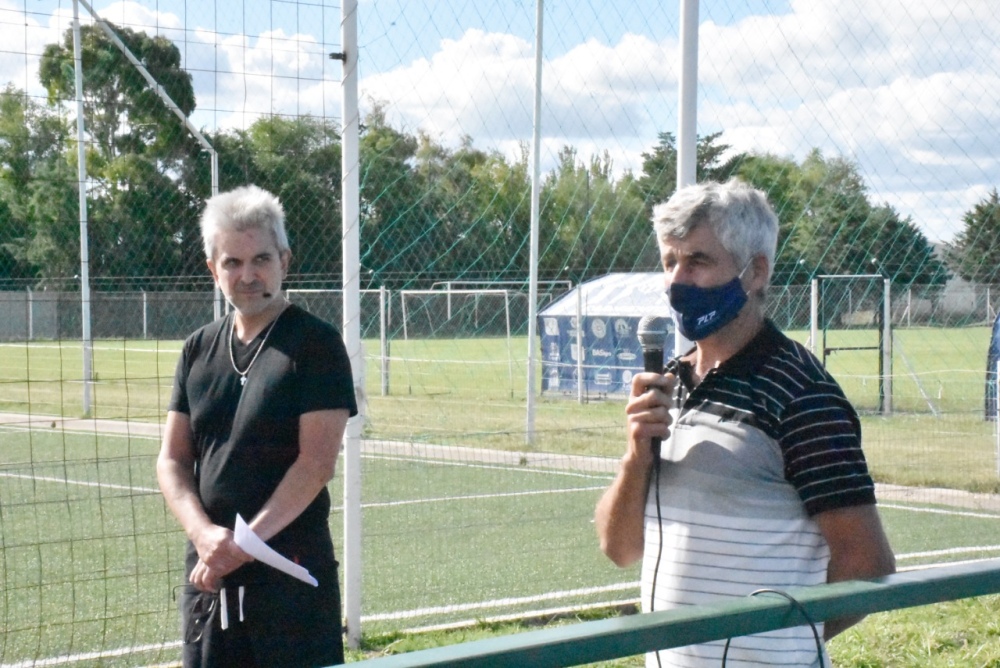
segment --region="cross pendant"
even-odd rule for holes
[[[245,385],[247,381],[247,377],[245,375],[241,375],[240,380],[241,387]]]

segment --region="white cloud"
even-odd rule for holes
[[[136,2],[128,0],[121,0],[99,8],[90,3],[101,18],[113,24],[139,31],[144,31],[150,34],[156,34],[163,35],[173,40],[178,41],[183,39],[183,23],[176,15],[166,12],[156,11]],[[83,22],[88,23],[92,22],[89,13],[81,4],[80,15]],[[68,10],[61,10],[66,13],[67,20],[71,17]]]
[[[391,71],[364,77],[360,86],[360,96],[391,103],[388,111],[405,127],[421,129],[432,135],[454,140],[465,134],[481,139],[484,134],[493,141],[530,136],[532,124],[534,62],[532,44],[513,36],[469,30],[458,40],[442,40],[439,51],[428,58],[417,59]]]
[[[518,155],[518,143],[531,141],[533,117],[535,60],[533,43],[511,35],[468,30],[459,38],[441,40],[438,52],[390,71],[366,77],[361,81],[361,95],[387,102],[391,120],[412,131],[420,130],[449,144],[468,134],[479,144],[498,148],[510,156]],[[566,144],[576,147],[581,158],[608,151],[618,169],[637,168],[640,154],[664,127],[655,120],[676,107],[675,41],[659,44],[644,36],[628,34],[613,46],[590,40],[543,64],[543,89],[542,126],[546,146],[542,151],[546,165],[553,165],[559,148]]]
[[[53,27],[51,22],[47,24],[41,23],[36,15],[25,14],[23,7],[16,5],[9,0],[0,0],[0,42],[3,46],[0,50],[0,81],[11,84],[34,95],[44,95],[44,91],[38,80],[38,64],[46,44],[54,42],[61,38],[61,32]]]
[[[832,0],[793,0],[785,14],[752,16],[727,24],[703,22],[700,32],[699,134],[724,131],[723,139],[738,149],[768,152],[800,159],[814,147],[829,155],[843,154],[857,162],[874,196],[891,204],[941,239],[958,232],[961,215],[996,184],[1000,139],[994,129],[1000,124],[1000,16],[991,0],[881,0],[877,3]],[[468,134],[480,148],[497,148],[514,157],[532,134],[535,44],[527,37],[508,33],[516,21],[499,22],[494,11],[492,23],[458,33],[449,21],[412,21],[424,31],[443,30],[433,40],[413,33],[414,43],[388,45],[361,34],[363,49],[391,47],[396,53],[418,54],[383,72],[367,72],[360,63],[362,107],[368,98],[386,102],[390,120],[408,131],[423,131],[449,144]],[[618,170],[641,169],[641,153],[656,144],[658,131],[676,132],[677,41],[670,31],[651,21],[615,35],[598,24],[581,43],[564,45],[544,62],[543,155],[550,166],[562,144],[575,145],[582,160],[607,150]],[[339,117],[341,64],[326,57],[330,47],[311,35],[315,26],[279,25],[248,35],[235,31],[222,34],[136,2],[119,0],[98,10],[108,20],[174,38],[194,79],[199,108],[195,122],[208,128],[245,127],[261,115],[307,113]],[[7,0],[0,0],[0,42],[9,46],[0,55],[0,77],[38,92],[37,61],[44,44],[60,39],[70,16],[64,4],[47,19]],[[547,38],[553,45],[566,35],[548,30]],[[157,8],[180,10],[181,5],[164,0]],[[407,20],[408,3],[391,20]],[[602,12],[578,14],[582,21]],[[521,5],[503,11],[530,11]]]
[[[741,150],[763,151],[800,158],[814,147],[828,155],[841,154],[857,162],[874,196],[891,204],[937,238],[948,239],[960,229],[961,213],[971,207],[997,176],[1000,139],[993,130],[1000,121],[1000,75],[994,68],[1000,54],[995,36],[1000,33],[1000,15],[986,2],[949,3],[891,0],[860,6],[829,0],[795,0],[788,15],[769,17],[753,17],[729,26],[703,25],[701,32],[701,77],[700,133],[725,130],[724,138]]]
[[[273,113],[318,115],[337,118],[340,107],[340,62],[329,60],[325,49],[312,35],[301,33],[288,34],[281,28],[254,36],[236,35],[221,37],[217,33],[188,26],[174,13],[155,10],[136,2],[125,0],[94,8],[101,17],[115,25],[166,37],[173,41],[181,51],[184,66],[192,76],[198,104],[194,119],[196,124],[210,129],[247,126],[260,116]],[[0,81],[8,81],[39,96],[45,95],[38,81],[38,64],[45,44],[62,41],[72,21],[71,8],[57,7],[44,24],[8,0],[0,0],[0,43],[9,46],[0,52]],[[81,4],[80,11],[81,23],[90,24],[94,20]]]
[[[245,128],[259,117],[272,114],[306,114],[331,117],[339,116],[340,61],[330,61],[328,55],[314,37],[304,34],[287,34],[281,29],[265,32],[252,39],[245,35],[234,35],[221,38],[215,33],[204,30],[196,31],[202,46],[194,51],[196,57],[188,64],[189,70],[195,72],[195,88],[199,103],[198,118],[212,118],[211,126]]]
[[[750,17],[725,26],[705,21],[700,28],[699,134],[724,131],[723,140],[740,150],[768,152],[800,159],[815,147],[827,155],[843,155],[857,162],[875,199],[892,204],[939,240],[957,233],[962,212],[972,206],[996,178],[1000,141],[993,129],[1000,124],[1000,75],[991,69],[1000,59],[1000,15],[984,0],[945,4],[928,0],[892,0],[854,5],[832,0],[794,0],[788,14]],[[640,153],[655,144],[657,131],[676,131],[676,44],[672,38],[658,42],[643,34],[625,34],[614,45],[591,39],[544,63],[543,133],[549,145],[573,144],[583,160],[592,152],[610,151],[618,169],[640,169]],[[362,89],[389,103],[388,109],[409,129],[421,129],[448,142],[465,133],[488,146],[530,137],[533,76],[533,45],[522,38],[470,29],[458,39],[441,41],[436,52],[364,80]]]

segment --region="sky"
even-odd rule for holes
[[[923,230],[932,242],[951,241],[962,229],[962,216],[1000,182],[1000,6],[990,0],[879,0],[701,0],[699,13],[699,90],[697,120],[699,136],[718,132],[732,150],[768,153],[800,161],[815,148],[827,157],[842,156],[856,163],[874,202],[889,204]],[[451,147],[468,137],[475,147],[517,157],[532,137],[536,11],[535,0],[360,0],[358,8],[359,86],[362,114],[379,103],[393,125],[411,133],[422,132]],[[662,0],[546,0],[543,5],[542,170],[552,169],[561,147],[574,146],[580,160],[607,155],[616,174],[641,171],[642,153],[655,146],[659,132],[677,132],[677,85],[679,2]],[[329,0],[94,0],[94,10],[112,22],[167,36],[180,47],[185,68],[192,74],[198,103],[193,122],[206,130],[245,127],[264,114],[310,114],[339,120],[341,64],[327,55],[341,49],[340,6]],[[36,66],[44,45],[61,39],[73,12],[71,0],[0,0],[0,80],[41,96]]]

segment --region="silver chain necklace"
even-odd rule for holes
[[[268,339],[278,320],[287,308],[287,303],[285,308],[283,308],[268,327],[263,339],[251,359],[245,370],[241,371],[236,364],[234,351],[235,345],[234,341],[235,337],[235,313],[231,322],[229,348],[229,352],[231,363],[233,368],[240,377],[240,384],[241,388],[247,383],[247,375],[250,371],[256,360],[265,346]]]

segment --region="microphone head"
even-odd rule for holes
[[[637,329],[637,336],[643,350],[663,350],[666,342],[668,330],[668,319],[665,317],[649,315],[641,317]]]

